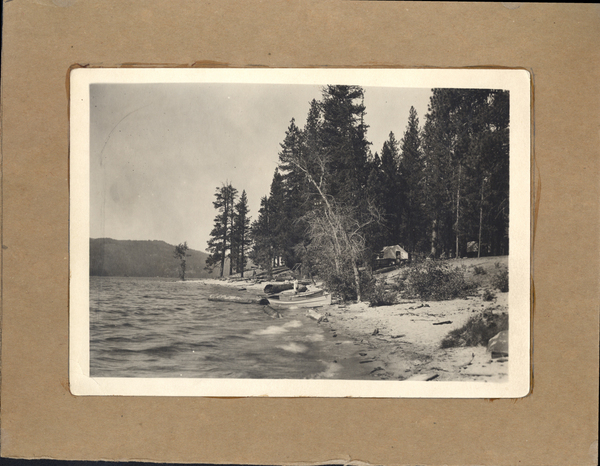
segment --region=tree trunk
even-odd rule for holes
[[[431,244],[431,254],[433,258],[437,258],[437,236],[438,234],[437,229],[437,225],[438,221],[436,216],[436,218],[434,218],[432,223]]]
[[[233,246],[232,241],[233,243],[233,195],[231,198],[231,202],[229,214],[230,218],[230,228],[231,230],[229,236],[229,242],[230,258],[229,271],[229,275],[230,277],[233,273],[233,267],[234,261]]]
[[[362,298],[361,296],[361,292],[360,277],[357,265],[355,260],[352,260],[352,264],[357,296],[357,302],[361,302]]]
[[[221,257],[220,272],[220,277],[223,277],[224,269],[225,252],[224,249],[221,253]]]
[[[269,253],[269,257],[268,264],[267,275],[269,279],[272,279],[272,275],[273,265],[274,259],[272,250],[270,248]]]
[[[245,269],[244,260],[244,236],[245,236],[243,232],[242,231],[241,240],[240,253],[241,269],[240,274],[241,272],[241,278],[245,277],[244,276],[244,267]],[[243,230],[243,225],[242,228]]]
[[[462,165],[459,163],[458,181],[457,192],[456,216],[456,256],[457,260],[460,256],[459,251],[459,231],[460,209],[460,191],[461,175]]]
[[[336,273],[339,274],[340,270],[339,258],[341,255],[341,248],[339,242],[338,234],[338,230],[342,228],[338,225],[334,225],[333,222],[334,215],[333,210],[326,197],[322,192],[318,186],[317,187],[320,194],[326,205],[325,214],[331,227],[332,234],[336,250],[334,256],[334,260],[336,269]]]
[[[228,220],[229,216],[228,209],[228,201],[226,197],[225,201],[224,214],[224,229],[222,245],[221,258],[220,276],[222,279],[225,265],[225,259],[227,247],[227,238]]]
[[[479,218],[479,224],[478,245],[478,253],[477,257],[479,258],[481,255],[481,247],[482,229],[483,207],[483,202],[484,198],[483,194],[485,178],[482,180],[481,193],[480,207]]]

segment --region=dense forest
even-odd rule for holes
[[[508,255],[509,187],[509,96],[507,91],[486,89],[433,89],[427,113],[421,126],[416,111],[411,107],[405,132],[399,140],[391,130],[382,148],[372,148],[367,136],[368,128],[365,122],[364,90],[357,86],[330,85],[323,88],[321,100],[312,100],[303,128],[291,120],[281,145],[279,164],[274,173],[269,193],[262,198],[257,218],[250,222],[245,193],[238,199],[236,189],[227,183],[217,188],[214,203],[217,214],[209,245],[208,270],[219,267],[220,276],[226,271],[225,259],[230,258],[229,273],[242,272],[248,258],[265,270],[282,264],[292,268],[301,264],[303,273],[320,275],[331,289],[360,300],[362,291],[371,279],[370,270],[374,256],[385,246],[400,245],[416,260],[423,258],[456,258],[468,255]]]
[[[175,246],[169,244],[163,241],[139,241],[117,240],[106,238],[90,239],[90,276],[97,276],[162,277],[180,277],[180,262],[173,254]],[[214,277],[211,273],[205,270],[205,263],[208,253],[187,249],[187,268],[185,275],[190,278],[201,278]]]

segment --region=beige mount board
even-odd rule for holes
[[[3,4],[2,131],[3,206],[2,215],[2,455],[9,457],[267,464],[359,461],[377,464],[596,464],[597,445],[598,369],[598,113],[599,62],[597,48],[600,18],[597,5],[362,2],[177,2],[13,1]],[[69,70],[77,66],[115,67],[142,66],[208,66],[290,68],[333,67],[443,68],[494,67],[529,70],[533,81],[534,230],[532,280],[535,299],[532,320],[532,386],[530,395],[516,400],[447,399],[212,398],[194,397],[74,397],[68,385],[69,255]]]

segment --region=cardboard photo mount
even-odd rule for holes
[[[17,458],[98,459],[217,463],[273,464],[310,464],[334,461],[386,464],[596,464],[597,449],[598,367],[598,138],[600,66],[594,55],[598,41],[600,17],[597,5],[478,4],[378,2],[265,2],[251,5],[234,1],[196,3],[156,1],[132,4],[115,1],[40,0],[4,3],[2,87],[2,456]],[[186,66],[209,63],[235,67],[433,67],[462,68],[488,66],[528,69],[534,84],[533,149],[535,165],[532,283],[534,294],[532,341],[532,392],[519,400],[254,398],[74,397],[68,386],[69,122],[66,77],[72,66],[118,67],[133,63],[148,66]]]

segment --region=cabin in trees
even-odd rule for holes
[[[378,254],[374,262],[374,270],[395,265],[399,265],[403,262],[409,260],[409,256],[408,252],[398,245],[384,247]]]
[[[469,241],[467,244],[467,257],[471,258],[478,257],[479,249],[479,243],[476,241]]]

